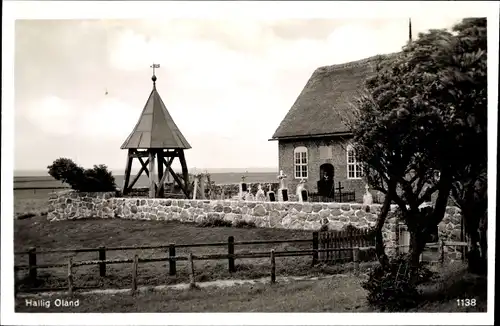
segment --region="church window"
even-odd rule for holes
[[[347,150],[347,173],[348,179],[359,179],[363,177],[362,168],[361,164],[357,161],[354,148],[352,145],[348,145]]]
[[[296,179],[307,179],[308,177],[308,152],[306,147],[300,146],[302,147],[296,147],[294,150],[294,174]]]

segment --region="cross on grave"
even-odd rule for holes
[[[338,188],[335,188],[338,190],[339,196],[339,202],[342,202],[342,190],[345,188],[341,186],[341,182],[339,180],[338,184]]]
[[[280,189],[284,189],[285,187],[285,183],[284,185],[285,180],[283,180],[287,178],[287,175],[283,173],[283,170],[280,170],[280,173],[277,178],[280,180]]]

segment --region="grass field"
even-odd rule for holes
[[[73,220],[54,223],[49,222],[43,216],[15,221],[15,251],[23,251],[33,246],[39,249],[86,248],[96,248],[102,245],[110,246],[155,245],[226,242],[230,235],[237,241],[292,239],[310,239],[312,235],[311,231],[257,228],[245,229],[222,227],[206,228],[184,223],[157,221],[127,220]],[[267,277],[270,271],[270,258],[236,259],[236,273],[229,273],[227,260],[195,261],[196,281],[205,281],[219,279],[241,278],[245,279]],[[107,266],[107,276],[103,278],[99,277],[98,266],[80,267],[75,270],[75,286],[130,287],[132,275],[132,264],[116,264]],[[189,278],[186,262],[180,261],[177,265],[177,276],[169,276],[166,262],[139,264],[138,285],[157,285],[187,282]],[[301,257],[281,257],[277,259],[276,273],[281,276],[294,275],[310,275],[315,276],[334,273],[352,269],[352,265],[311,267],[312,256]],[[39,270],[40,280],[36,286],[41,287],[51,287],[66,286],[66,267]],[[235,253],[241,253],[258,251],[311,249],[312,243],[236,246]],[[70,256],[76,261],[98,259],[97,252],[90,253],[37,255],[37,264],[67,262]],[[132,258],[136,252],[141,258],[152,257],[166,257],[166,250],[155,250],[108,251],[106,259]],[[178,248],[176,254],[180,256],[187,256],[189,252],[201,255],[206,254],[227,253],[227,247],[203,247],[199,248]],[[27,256],[16,256],[16,264],[27,264]]]
[[[361,277],[348,276],[315,281],[298,281],[290,283],[243,285],[225,288],[208,288],[179,291],[151,291],[134,295],[128,294],[107,294],[77,295],[72,299],[79,300],[79,307],[62,308],[54,307],[53,301],[50,308],[40,308],[26,307],[26,300],[21,298],[16,299],[16,312],[169,312],[375,312],[366,302],[366,292],[361,286]],[[442,271],[441,276],[430,283],[421,287],[424,292],[424,300],[419,307],[411,310],[411,312],[486,312],[486,283],[484,278],[477,278],[468,274],[462,265],[448,267]],[[456,298],[474,298],[478,301],[475,307],[457,307]],[[45,297],[44,300],[53,300],[57,297],[49,298]]]
[[[245,175],[246,177],[245,181],[251,183],[256,182],[268,183],[266,182],[277,182],[277,173],[269,172],[252,172],[247,173],[214,173],[210,174],[211,180],[217,184],[228,184],[241,182],[241,176]],[[62,183],[52,178],[52,177],[48,175],[46,176],[18,176],[14,177],[14,188],[24,188],[47,187],[59,187],[65,185]],[[148,186],[149,184],[148,179],[146,175],[141,175],[135,186],[140,187]],[[115,183],[118,187],[122,187],[124,180],[124,175],[118,175],[114,175],[115,179]]]

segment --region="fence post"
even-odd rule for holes
[[[36,266],[37,264],[36,249],[37,248],[33,247],[29,249],[28,266],[29,264],[29,275],[30,281],[34,283],[36,281],[37,275],[37,271]]]
[[[276,268],[275,257],[275,253],[274,249],[271,249],[270,255],[271,263],[271,284],[274,284],[276,281]]]
[[[400,242],[400,223],[399,218],[396,219],[395,228],[395,244],[396,242],[395,250],[396,256],[397,258],[400,254],[400,246],[399,248]]]
[[[188,261],[189,275],[190,282],[189,287],[192,288],[196,288],[195,279],[194,263],[193,258],[193,254],[191,253],[189,253]]]
[[[173,276],[176,275],[176,260],[170,258],[175,258],[176,255],[175,244],[170,244],[169,247],[169,275]]]
[[[68,261],[68,292],[71,297],[73,294],[73,274],[72,269],[73,265],[72,262],[72,258],[70,257]]]
[[[15,289],[15,298],[16,298],[19,291],[20,282],[19,274],[19,270],[14,265],[14,270],[15,282],[14,287],[15,285],[14,291]]]
[[[137,290],[137,280],[138,262],[138,257],[137,253],[134,257],[133,265],[132,278],[132,294],[134,294]]]
[[[235,272],[235,270],[234,257],[231,256],[234,255],[234,238],[233,236],[229,236],[228,239],[228,255],[231,255],[228,259],[229,271],[230,273]]]
[[[314,233],[313,231],[313,239],[312,243],[313,255],[312,264],[313,266],[317,264],[318,262],[318,251],[317,251],[319,248],[319,234],[316,230]]]
[[[100,246],[99,249],[99,260],[106,260],[106,253],[105,248],[104,246]],[[102,262],[99,265],[100,273],[100,277],[105,277],[106,275],[106,263]]]
[[[360,271],[359,256],[360,251],[359,247],[357,247],[352,249],[354,266],[354,275],[358,276]]]
[[[444,243],[445,245],[444,239],[441,239],[440,248],[440,261],[441,267],[444,263]]]

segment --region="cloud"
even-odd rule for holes
[[[106,139],[125,138],[135,125],[139,117],[141,111],[136,109],[125,103],[113,98],[106,99],[94,104],[88,103],[88,106],[83,106],[77,102],[50,95],[38,101],[34,101],[23,115],[36,127],[46,134],[53,135],[79,137],[85,137]]]
[[[74,124],[77,117],[74,110],[72,110],[72,104],[68,101],[66,101],[56,96],[50,95],[39,101],[33,101],[25,114],[29,121],[38,127],[44,132],[49,134],[64,135],[70,135],[74,130]]]
[[[118,148],[134,127],[151,89],[149,67],[153,62],[160,63],[157,87],[174,120],[193,147],[187,153],[188,165],[202,167],[221,167],[270,166],[277,164],[277,144],[268,141],[315,69],[321,66],[341,63],[399,50],[408,40],[408,18],[386,20],[282,20],[278,21],[173,19],[161,21],[117,20],[66,22],[48,22],[25,23],[15,34],[20,41],[16,51],[16,95],[16,124],[25,124],[16,128],[16,157],[20,164],[39,164],[26,158],[33,157],[32,139],[36,139],[46,160],[63,155],[76,157],[84,164],[105,163],[113,167],[122,167],[125,153]],[[412,18],[414,38],[419,32],[432,28],[450,27],[457,19],[448,16]],[[109,95],[103,96],[105,88],[109,89]]]
[[[81,115],[77,128],[74,132],[83,137],[117,140],[118,139],[124,141],[128,135],[133,129],[139,117],[141,110],[121,101],[113,98],[109,98],[98,103],[97,106],[84,110],[85,114]]]

